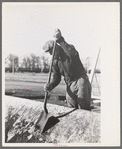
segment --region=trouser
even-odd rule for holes
[[[66,99],[68,107],[71,107],[83,109],[90,110],[91,96],[91,85],[87,76],[88,75],[84,75],[76,81],[73,82],[73,84],[72,82],[70,86],[67,86]]]

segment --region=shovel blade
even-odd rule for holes
[[[59,122],[58,118],[55,117],[51,115],[46,113],[43,111],[42,112],[37,122],[36,123],[35,128],[40,129],[41,133],[45,132],[46,131],[55,125]]]

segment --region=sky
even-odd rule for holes
[[[41,49],[46,41],[54,39],[53,35],[55,28],[59,28],[61,31],[63,36],[67,42],[74,45],[76,49],[79,53],[81,60],[84,61],[88,57],[94,58],[100,48],[102,49],[102,45],[106,36],[108,29],[110,30],[111,25],[111,30],[115,30],[118,27],[116,23],[118,13],[117,12],[118,5],[115,3],[87,3],[83,2],[77,3],[57,3],[27,2],[3,2],[2,5],[2,50],[6,58],[10,53],[19,56],[20,60],[21,60],[23,56],[26,56],[32,53],[40,56],[45,52]],[[46,56],[50,56],[47,53]]]

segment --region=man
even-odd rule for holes
[[[56,42],[54,59],[53,60],[53,64],[52,68],[53,72],[53,78],[51,82],[51,83],[45,85],[44,88],[45,91],[50,91],[53,89],[59,84],[61,80],[61,76],[64,76],[64,79],[67,87],[66,90],[66,99],[68,107],[78,108],[83,109],[90,110],[91,94],[91,86],[82,63],[81,62],[78,53],[73,45],[67,43],[63,37],[60,30],[58,29],[56,29],[54,35],[54,36]],[[46,51],[44,52],[49,52],[52,56],[53,45],[54,47],[54,41],[52,40],[47,42],[46,42],[43,48]]]

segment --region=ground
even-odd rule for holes
[[[5,76],[5,94],[8,95],[16,97],[20,97],[36,101],[41,102],[43,105],[44,97],[44,92],[43,87],[45,83],[46,83],[48,78],[48,74],[34,73],[13,73],[15,74],[10,73],[6,73]],[[66,103],[64,102],[65,100],[65,84],[63,80],[63,78],[59,86],[54,89],[50,94],[49,92],[48,100],[49,98],[48,103],[50,103],[54,105],[62,106],[62,108],[67,107]],[[100,94],[96,80],[94,80],[92,86],[92,94],[95,95],[99,96]],[[6,117],[7,123],[8,125],[12,120],[13,122],[11,114],[10,118]],[[97,108],[94,108],[93,111],[95,111],[98,113],[100,113],[100,106],[98,107],[97,105]],[[17,111],[13,114],[15,121],[18,119]],[[97,79],[99,83],[99,88],[100,86],[100,74],[97,74]],[[17,138],[21,138],[19,139],[22,140],[22,135],[18,135]],[[11,107],[10,109],[9,107],[9,113],[13,112],[12,111]],[[27,136],[27,132],[28,134],[27,130],[23,135]],[[34,141],[34,137],[33,139],[31,135],[32,142]],[[43,142],[47,140],[43,139],[42,138],[42,142]],[[31,124],[27,121],[26,119],[26,123]],[[23,122],[21,120],[21,126]],[[99,139],[94,139],[98,141]],[[14,142],[17,142],[17,140],[15,139],[16,141]],[[10,104],[12,104],[11,101]],[[8,131],[7,128],[6,131]],[[35,142],[37,141],[38,142],[36,139]],[[28,103],[30,103],[29,101]]]
[[[41,125],[41,129],[37,129],[34,127],[37,121],[42,113],[43,109],[43,103],[38,101],[19,98],[10,96],[5,96],[4,101],[6,105],[5,109],[5,113],[6,137],[6,142],[9,143],[62,143],[100,143],[101,135],[100,129],[101,125],[100,120],[100,113],[95,112],[86,110],[79,109],[75,109],[62,106],[50,104],[48,102],[47,107],[49,113],[46,117],[42,117],[39,123]],[[41,131],[45,129],[43,126],[46,126],[48,125],[49,126],[41,135]],[[54,123],[55,119],[60,121]],[[53,122],[53,127],[50,127],[50,123],[52,124]]]

